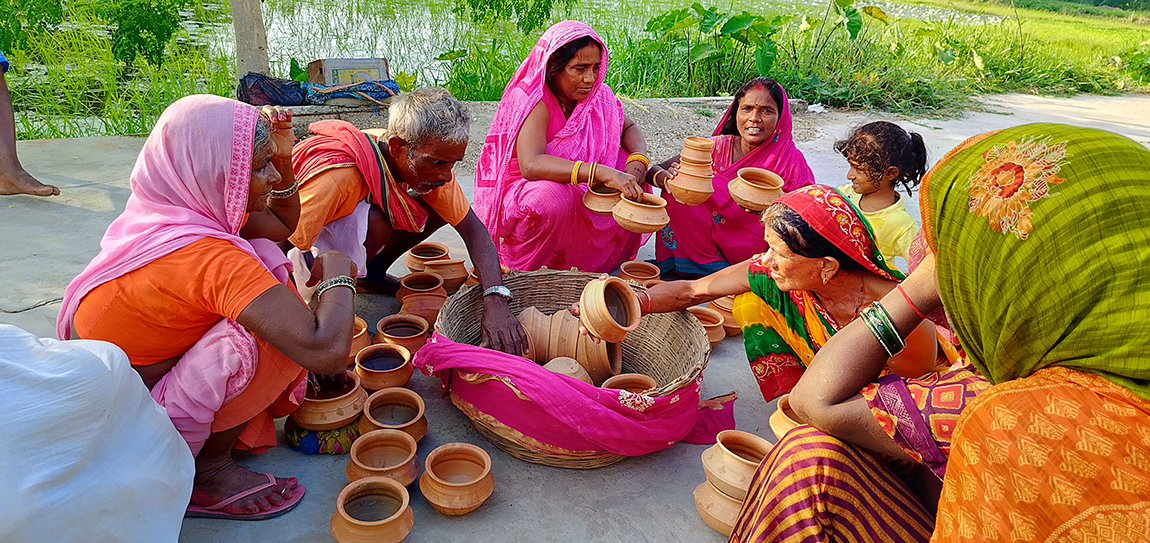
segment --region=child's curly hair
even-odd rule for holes
[[[894,123],[883,121],[877,121],[860,126],[851,131],[847,138],[836,142],[833,148],[871,179],[881,179],[886,169],[891,166],[897,166],[899,173],[892,183],[897,188],[900,184],[910,196],[913,189],[917,187],[926,170],[926,149],[922,137],[917,133],[909,133]]]

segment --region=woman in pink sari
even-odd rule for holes
[[[493,236],[502,264],[521,270],[578,268],[585,271],[608,272],[635,255],[643,237],[619,227],[613,217],[594,214],[582,205],[582,197],[592,182],[606,184],[635,199],[641,191],[639,183],[647,168],[646,143],[638,127],[625,116],[622,105],[605,82],[609,54],[596,33],[584,23],[565,20],[547,29],[506,87],[477,165],[474,209]]]
[[[814,176],[803,155],[793,143],[792,119],[785,90],[772,79],[756,76],[741,87],[711,138],[714,143],[712,153],[714,194],[697,207],[679,203],[669,191],[663,190],[671,223],[660,232],[656,248],[656,260],[663,274],[673,272],[679,276],[695,277],[713,273],[767,251],[758,214],[745,211],[730,197],[728,185],[742,167],[757,167],[772,171],[784,179],[786,192],[814,183]],[[650,168],[646,178],[653,185],[662,189],[677,170],[680,158],[676,156]]]

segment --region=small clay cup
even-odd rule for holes
[[[360,377],[363,388],[368,391],[374,391],[406,385],[412,376],[414,371],[411,361],[411,354],[405,347],[386,343],[367,346],[356,355],[356,373]]]
[[[416,441],[408,434],[398,430],[383,429],[372,431],[362,435],[353,443],[345,470],[349,483],[367,477],[386,477],[395,480],[404,486],[408,486],[418,478],[420,470],[419,460],[416,455],[417,449]]]
[[[410,497],[406,489],[397,481],[383,477],[366,477],[350,483],[338,494],[336,510],[331,517],[330,531],[338,543],[400,543],[410,532],[414,523],[414,514],[410,506]]]
[[[424,266],[427,261],[437,260],[450,258],[448,248],[445,244],[434,242],[424,242],[418,244],[411,249],[405,259],[405,264],[411,273],[424,271]]]
[[[306,396],[299,407],[291,414],[291,418],[300,426],[309,430],[321,431],[339,429],[354,421],[365,405],[367,398],[367,393],[361,386],[361,379],[355,372],[348,372],[353,382],[352,386],[343,394],[331,398],[317,399]]]
[[[494,489],[494,479],[491,469],[492,464],[489,455],[482,449],[469,443],[448,443],[437,448],[428,454],[425,463],[426,468],[420,479],[420,488],[425,498],[441,513],[454,516],[466,514],[478,508],[489,498]]]
[[[743,505],[742,501],[726,495],[713,486],[710,482],[705,481],[694,489],[694,500],[700,516],[708,526],[727,537],[731,535],[739,513]]]
[[[620,272],[618,276],[621,279],[642,284],[646,281],[660,278],[660,268],[656,265],[648,262],[632,260],[624,262],[620,266]]]
[[[442,259],[440,260],[427,261],[425,264],[425,272],[434,273],[443,278],[443,286],[448,294],[454,294],[464,283],[469,275],[463,259]]]
[[[592,378],[576,359],[567,357],[557,357],[546,363],[543,367],[553,372],[569,376],[589,384],[593,384]]]
[[[784,394],[778,398],[776,411],[769,416],[769,424],[777,439],[782,439],[784,435],[792,429],[800,425],[801,423],[789,404],[789,394]]]
[[[693,315],[702,323],[711,346],[714,347],[726,337],[726,333],[723,327],[724,317],[715,310],[700,306],[688,307],[688,311]]]
[[[380,429],[390,429],[404,431],[417,441],[426,434],[428,426],[425,414],[426,406],[419,394],[406,388],[395,387],[377,391],[368,398],[361,408],[360,427],[361,434]]]
[[[712,162],[712,150],[715,143],[708,138],[698,137],[689,137],[685,139],[683,151],[680,154],[680,159],[697,163],[708,163]]]
[[[724,430],[718,434],[715,445],[705,450],[701,457],[707,480],[718,490],[740,502],[745,499],[753,477],[761,462],[771,450],[772,446],[768,441],[756,435],[736,430]]]
[[[582,197],[582,202],[586,208],[597,214],[604,215],[611,215],[614,207],[622,197],[621,192],[600,183],[597,183],[590,186],[588,190]]]
[[[548,346],[548,360],[561,357],[573,358],[577,356],[578,343],[580,338],[579,327],[580,320],[574,316],[567,310],[562,310],[553,314],[550,319]]]
[[[517,317],[522,325],[527,335],[529,350],[526,357],[539,364],[545,363],[549,360],[547,357],[549,353],[551,317],[545,315],[533,306],[523,309]]]
[[[349,356],[348,366],[353,367],[355,363],[355,358],[359,351],[371,344],[371,338],[368,332],[368,326],[366,321],[356,315],[354,321],[351,346]]]
[[[627,373],[614,376],[606,380],[602,383],[601,388],[625,390],[634,393],[642,393],[657,386],[657,382],[652,378],[644,374],[632,373]]]
[[[375,344],[388,344],[400,346],[406,348],[413,357],[429,338],[429,323],[424,319],[416,315],[404,314],[397,314],[382,318],[377,323],[377,332],[373,340]]]
[[[576,353],[576,360],[590,376],[592,384],[599,385],[607,379],[620,373],[621,369],[621,349],[620,344],[603,341],[595,342],[590,336],[580,335]]]
[[[666,226],[670,221],[666,208],[666,200],[654,195],[643,193],[637,202],[624,197],[614,206],[612,213],[617,223],[626,230],[638,233],[651,233],[656,232]]]
[[[412,293],[405,297],[401,306],[400,313],[419,316],[433,327],[439,315],[439,312],[446,301],[448,295],[436,292],[429,293]]]
[[[616,277],[593,280],[586,285],[580,297],[580,320],[590,333],[606,341],[617,343],[621,342],[627,334],[637,328],[641,319],[639,301],[633,289],[624,281]]]
[[[693,206],[700,205],[711,197],[714,191],[711,177],[698,177],[685,173],[679,173],[677,176],[667,181],[666,186],[677,201],[686,205]]]
[[[708,306],[722,315],[724,319],[723,327],[727,337],[739,335],[743,332],[733,315],[734,295],[729,295],[712,301]]]
[[[400,279],[400,287],[396,294],[396,298],[402,303],[406,297],[416,293],[425,294],[427,293],[447,295],[443,277],[435,273],[427,272],[414,272]]]
[[[728,188],[733,199],[743,208],[756,213],[761,212],[783,194],[784,180],[772,172],[759,168],[748,167],[738,170],[738,176],[729,183]]]

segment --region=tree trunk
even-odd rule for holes
[[[236,43],[237,67],[237,78],[241,78],[249,72],[253,72],[269,75],[270,68],[267,47],[266,31],[262,17],[260,0],[230,0]]]

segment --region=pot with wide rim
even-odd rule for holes
[[[557,357],[544,364],[543,368],[553,372],[569,376],[589,384],[593,384],[592,378],[579,362],[576,359],[568,357]]]
[[[789,404],[789,394],[784,394],[778,398],[775,412],[770,415],[769,420],[769,424],[777,439],[782,439],[784,435],[792,429],[800,425],[801,423]]]
[[[642,393],[657,386],[657,382],[649,376],[643,374],[633,373],[623,373],[607,379],[602,383],[601,388],[624,390],[634,393]]]
[[[651,233],[656,232],[666,226],[670,221],[666,208],[666,200],[648,193],[643,193],[638,202],[624,197],[613,207],[612,213],[617,223],[626,230],[638,233]]]
[[[697,163],[708,163],[712,161],[712,151],[714,146],[714,142],[708,138],[700,137],[687,137],[684,142],[684,147],[680,155],[680,159],[691,161]]]
[[[386,477],[395,480],[404,486],[408,486],[418,478],[420,470],[416,441],[408,433],[398,430],[382,429],[365,433],[353,442],[345,472],[349,483],[367,477]]]
[[[377,332],[373,340],[375,344],[388,344],[401,346],[407,349],[412,356],[429,340],[430,326],[428,322],[420,316],[408,314],[397,314],[384,317],[377,322]]]
[[[445,259],[450,258],[449,253],[449,249],[445,244],[434,242],[424,242],[416,245],[409,251],[405,260],[405,264],[411,273],[424,271],[424,266],[427,261]]]
[[[709,341],[712,347],[716,346],[720,342],[726,337],[726,333],[723,327],[724,317],[719,313],[713,309],[700,306],[688,307],[689,312],[696,317],[704,327]]]
[[[361,386],[368,391],[375,391],[393,387],[405,386],[412,376],[414,371],[411,361],[411,354],[405,347],[388,343],[369,345],[356,355],[356,373],[361,377]]]
[[[700,205],[711,197],[714,191],[713,185],[710,177],[703,178],[684,173],[680,173],[679,175],[667,181],[666,186],[676,200],[683,204],[693,206]]]
[[[443,278],[443,286],[448,294],[452,294],[458,290],[464,283],[469,275],[463,259],[442,259],[440,260],[427,261],[425,264],[425,272],[434,273]]]
[[[400,313],[414,315],[421,317],[426,321],[433,326],[438,317],[440,310],[447,299],[447,295],[435,292],[429,293],[414,293],[406,296],[401,305]]]
[[[708,482],[704,481],[694,489],[694,498],[698,513],[708,526],[727,537],[731,535],[743,504],[742,502],[723,493]]]
[[[349,355],[348,366],[353,367],[355,363],[355,357],[361,350],[371,344],[371,337],[368,332],[368,323],[357,315],[354,320],[351,345]]]
[[[397,481],[383,477],[366,477],[350,483],[337,496],[337,507],[331,518],[330,531],[338,543],[400,543],[410,532],[414,523],[414,514],[410,506],[410,497],[406,489]]]
[[[396,294],[396,298],[402,303],[407,296],[417,293],[427,293],[442,294],[446,296],[447,292],[444,286],[444,280],[440,275],[430,272],[423,271],[411,273],[400,279],[400,287]]]
[[[494,477],[491,471],[492,462],[489,455],[482,448],[466,443],[448,443],[437,448],[428,454],[425,463],[426,468],[420,479],[420,488],[425,498],[441,513],[454,516],[466,514],[478,508],[490,497],[494,489]]]
[[[355,372],[347,372],[353,382],[349,386],[337,391],[327,391],[317,392],[309,385],[300,406],[291,414],[291,418],[301,427],[309,430],[320,431],[339,429],[353,422],[365,405],[368,395],[361,385],[361,379]]]
[[[380,429],[391,429],[405,431],[417,441],[426,434],[428,426],[425,414],[426,406],[419,394],[406,388],[396,387],[377,391],[367,398],[361,409],[360,426],[361,434]]]
[[[745,499],[753,477],[760,464],[772,448],[771,443],[756,435],[736,430],[724,430],[718,434],[715,444],[704,451],[701,457],[707,480],[721,492],[740,501]]]
[[[588,209],[597,214],[604,215],[611,215],[614,207],[622,197],[622,193],[617,190],[600,183],[596,183],[588,187],[582,198],[582,203]]]
[[[729,183],[728,187],[732,198],[743,208],[753,212],[761,212],[783,194],[784,180],[776,174],[761,168],[748,167],[738,170],[738,176]]]
[[[644,261],[633,260],[624,262],[620,266],[620,271],[618,277],[623,280],[632,281],[641,284],[648,280],[659,279],[661,271],[657,265]]]
[[[615,276],[591,281],[585,286],[580,298],[580,320],[590,333],[606,341],[617,343],[622,341],[628,332],[635,330],[639,325],[641,318],[638,298],[633,289],[624,281]]]
[[[526,357],[537,363],[542,364],[547,362],[549,351],[551,318],[545,315],[533,306],[520,311],[518,318],[527,335],[529,350]]]

